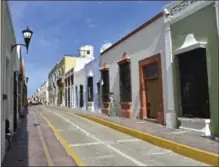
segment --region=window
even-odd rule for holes
[[[90,50],[88,50],[87,52],[88,56],[90,54]]]
[[[132,96],[131,81],[130,68],[130,64],[131,63],[127,62],[123,64],[121,64],[119,65],[120,77],[120,96],[121,102],[128,102],[132,101]]]
[[[65,87],[67,87],[67,79],[65,79]]]
[[[80,85],[80,107],[83,107],[83,85]]]
[[[71,82],[70,84],[70,77],[68,77],[67,81],[68,79],[68,85],[66,86],[70,86]]]
[[[87,78],[88,92],[88,102],[92,102],[93,100],[93,77],[89,77]]]
[[[108,97],[110,92],[109,87],[109,71],[108,70],[106,71],[102,71],[102,77],[103,81],[102,90],[102,100],[105,102],[109,102],[110,101],[109,97]]]
[[[72,74],[71,76],[71,85],[75,84],[74,83],[74,78]]]
[[[100,92],[100,82],[98,82],[97,85],[97,93],[99,96]]]
[[[144,78],[154,78],[158,77],[158,63],[153,63],[151,64],[150,64],[144,67],[143,71],[144,73]]]

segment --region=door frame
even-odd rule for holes
[[[139,61],[139,79],[140,97],[140,108],[139,115],[141,120],[143,120],[147,118],[147,100],[145,87],[145,83],[143,73],[143,67],[147,66],[153,63],[158,63],[158,77],[160,89],[161,92],[160,95],[161,102],[160,107],[160,111],[158,112],[158,116],[157,121],[164,125],[164,116],[163,99],[163,94],[162,77],[161,59],[161,56],[159,52],[158,54],[154,55]]]

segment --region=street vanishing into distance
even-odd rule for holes
[[[70,112],[65,110],[61,110],[54,107],[44,106],[34,106],[29,108],[29,112],[28,117],[31,117],[33,122],[29,123],[29,126],[34,126],[34,123],[38,123],[42,130],[44,140],[49,153],[48,153],[51,158],[52,163],[57,165],[56,162],[60,164],[56,159],[60,156],[58,152],[62,152],[61,150],[57,150],[55,145],[50,146],[50,138],[55,138],[55,135],[48,136],[47,133],[51,133],[49,129],[44,127],[45,121],[41,115],[48,120],[51,125],[62,137],[68,144],[68,145],[72,150],[79,158],[82,163],[88,166],[173,166],[206,166],[206,164],[193,160],[177,154],[165,149],[156,146],[133,137],[129,136],[107,127],[81,117],[74,114]],[[44,164],[45,166],[47,160],[40,155],[35,154],[33,159],[42,158],[42,163],[45,161]],[[64,155],[67,157],[62,157],[69,161],[69,165],[74,165],[74,161],[70,162],[68,155]]]
[[[196,1],[192,0],[170,1],[25,1],[6,1],[0,1],[0,74],[1,166],[5,167],[102,166],[219,166],[219,93],[218,89],[219,85],[219,1]]]

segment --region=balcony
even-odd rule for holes
[[[60,76],[59,77],[57,80],[57,85],[60,87],[64,86],[64,75]]]

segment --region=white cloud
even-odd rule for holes
[[[87,24],[91,23],[92,19],[93,18],[89,18],[85,20],[87,21],[86,22]]]
[[[93,24],[93,19],[91,18],[87,18],[86,21],[87,25],[89,28],[93,28],[98,27],[98,25],[94,23]]]
[[[96,24],[89,24],[88,27],[90,28],[94,28],[99,26]]]
[[[100,54],[101,53],[105,50],[111,46],[112,46],[112,43],[108,42],[108,43],[103,44],[100,50]]]

